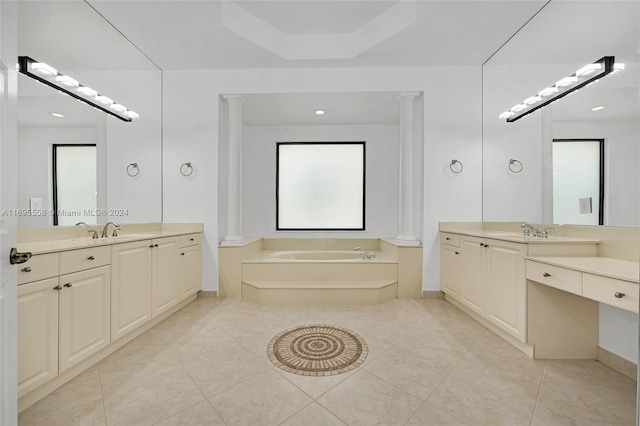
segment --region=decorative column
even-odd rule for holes
[[[227,231],[226,236],[223,242],[231,245],[240,243],[244,240],[243,233],[243,217],[242,200],[243,196],[242,175],[242,110],[244,103],[242,96],[238,95],[223,95],[229,106],[228,123],[228,141],[227,200]]]
[[[413,151],[414,141],[414,101],[419,96],[419,92],[407,92],[400,95],[397,100],[400,106],[400,121],[399,144],[400,148],[399,157],[399,223],[397,240],[408,243],[417,242],[414,232],[414,163],[414,155]]]

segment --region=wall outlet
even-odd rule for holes
[[[41,210],[42,208],[42,199],[40,198],[30,198],[29,202],[31,211],[32,210]]]
[[[579,201],[579,206],[580,214],[591,214],[592,212],[592,198],[590,197],[588,198],[580,198]]]

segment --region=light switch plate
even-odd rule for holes
[[[42,199],[40,198],[30,198],[30,209],[33,210],[41,210],[42,208]]]
[[[592,212],[592,198],[590,197],[588,198],[580,198],[579,200],[579,204],[580,214],[591,214]]]

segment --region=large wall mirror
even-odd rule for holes
[[[601,224],[613,226],[640,226],[640,124],[640,3],[629,1],[551,1],[483,66],[483,221],[521,221],[576,224]],[[616,62],[625,64],[624,71],[604,77],[599,81],[514,122],[508,123],[498,115],[563,78],[571,75],[584,65],[598,60],[604,56],[614,56]],[[602,175],[599,169],[598,147],[568,145],[568,141],[596,141],[603,140]],[[570,166],[559,157],[572,149],[568,156],[574,160]],[[511,159],[521,161],[522,167],[509,169]],[[603,190],[602,207],[598,203],[600,182]],[[559,193],[568,186],[574,190],[563,196]]]
[[[18,78],[18,208],[25,213],[18,218],[19,227],[33,227],[74,224],[81,221],[93,224],[105,223],[110,220],[119,223],[160,222],[162,217],[161,71],[86,2],[70,1],[26,1],[18,3],[18,53],[53,66],[61,73],[71,77],[137,112],[141,117],[127,123],[65,95],[22,74]],[[68,150],[54,161],[54,146],[96,146],[93,150]],[[58,199],[55,207],[56,195],[63,195],[65,201]],[[95,174],[93,181],[87,174]]]

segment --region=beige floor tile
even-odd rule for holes
[[[151,425],[168,418],[205,399],[202,393],[184,369],[180,369],[147,381],[137,387],[133,387],[104,398],[105,411],[108,425],[113,426],[120,425],[127,426],[134,425],[138,426]]]
[[[240,349],[241,345],[234,339],[224,332],[210,329],[198,330],[184,334],[169,344],[171,349],[179,361],[183,363],[190,363],[196,360],[207,358],[228,350],[236,349]]]
[[[22,425],[50,425],[82,424],[99,425],[104,424],[104,414],[97,367],[92,367],[55,391],[20,414],[18,422]]]
[[[423,400],[427,398],[446,376],[450,370],[450,367],[438,363],[418,356],[401,349],[393,349],[380,356],[375,360],[363,367],[365,370]]]
[[[425,402],[417,411],[405,426],[471,426]]]
[[[255,356],[243,348],[233,348],[233,349],[218,353],[210,357],[196,360],[190,363],[185,364],[186,369],[207,398],[209,398],[234,386],[260,373],[270,369],[270,367],[264,358]]]
[[[255,425],[266,426],[279,424],[313,401],[310,398],[272,369],[271,369],[242,383],[210,399],[212,405],[222,418],[226,425]]]
[[[345,380],[353,374],[356,370],[333,376],[315,377],[303,376],[287,372],[274,367],[279,374],[292,383],[312,398],[316,399]]]
[[[636,383],[623,375],[596,361],[549,361],[541,388],[534,423],[540,424],[558,414],[564,417],[565,422],[575,421],[580,424],[601,424],[630,425],[635,422]]]
[[[363,370],[359,370],[350,377],[319,398],[317,402],[327,409],[342,421],[350,425],[400,425],[405,423],[413,414],[421,404],[421,400]]]
[[[419,356],[451,367],[459,361],[472,346],[473,340],[466,335],[461,337],[459,335],[445,329],[437,328],[427,328],[422,332],[414,334],[401,340],[397,344],[398,347]]]
[[[511,361],[493,354],[478,351],[477,354],[470,352],[461,360],[426,401],[439,409],[453,415],[470,424],[477,425],[527,425],[531,420],[544,366],[537,361],[529,365],[523,362]]]
[[[324,408],[314,402],[303,409],[280,425],[285,426],[345,426],[345,424]]]
[[[177,414],[157,424],[157,426],[224,426],[224,423],[220,417],[207,400],[206,400],[188,408]]]

